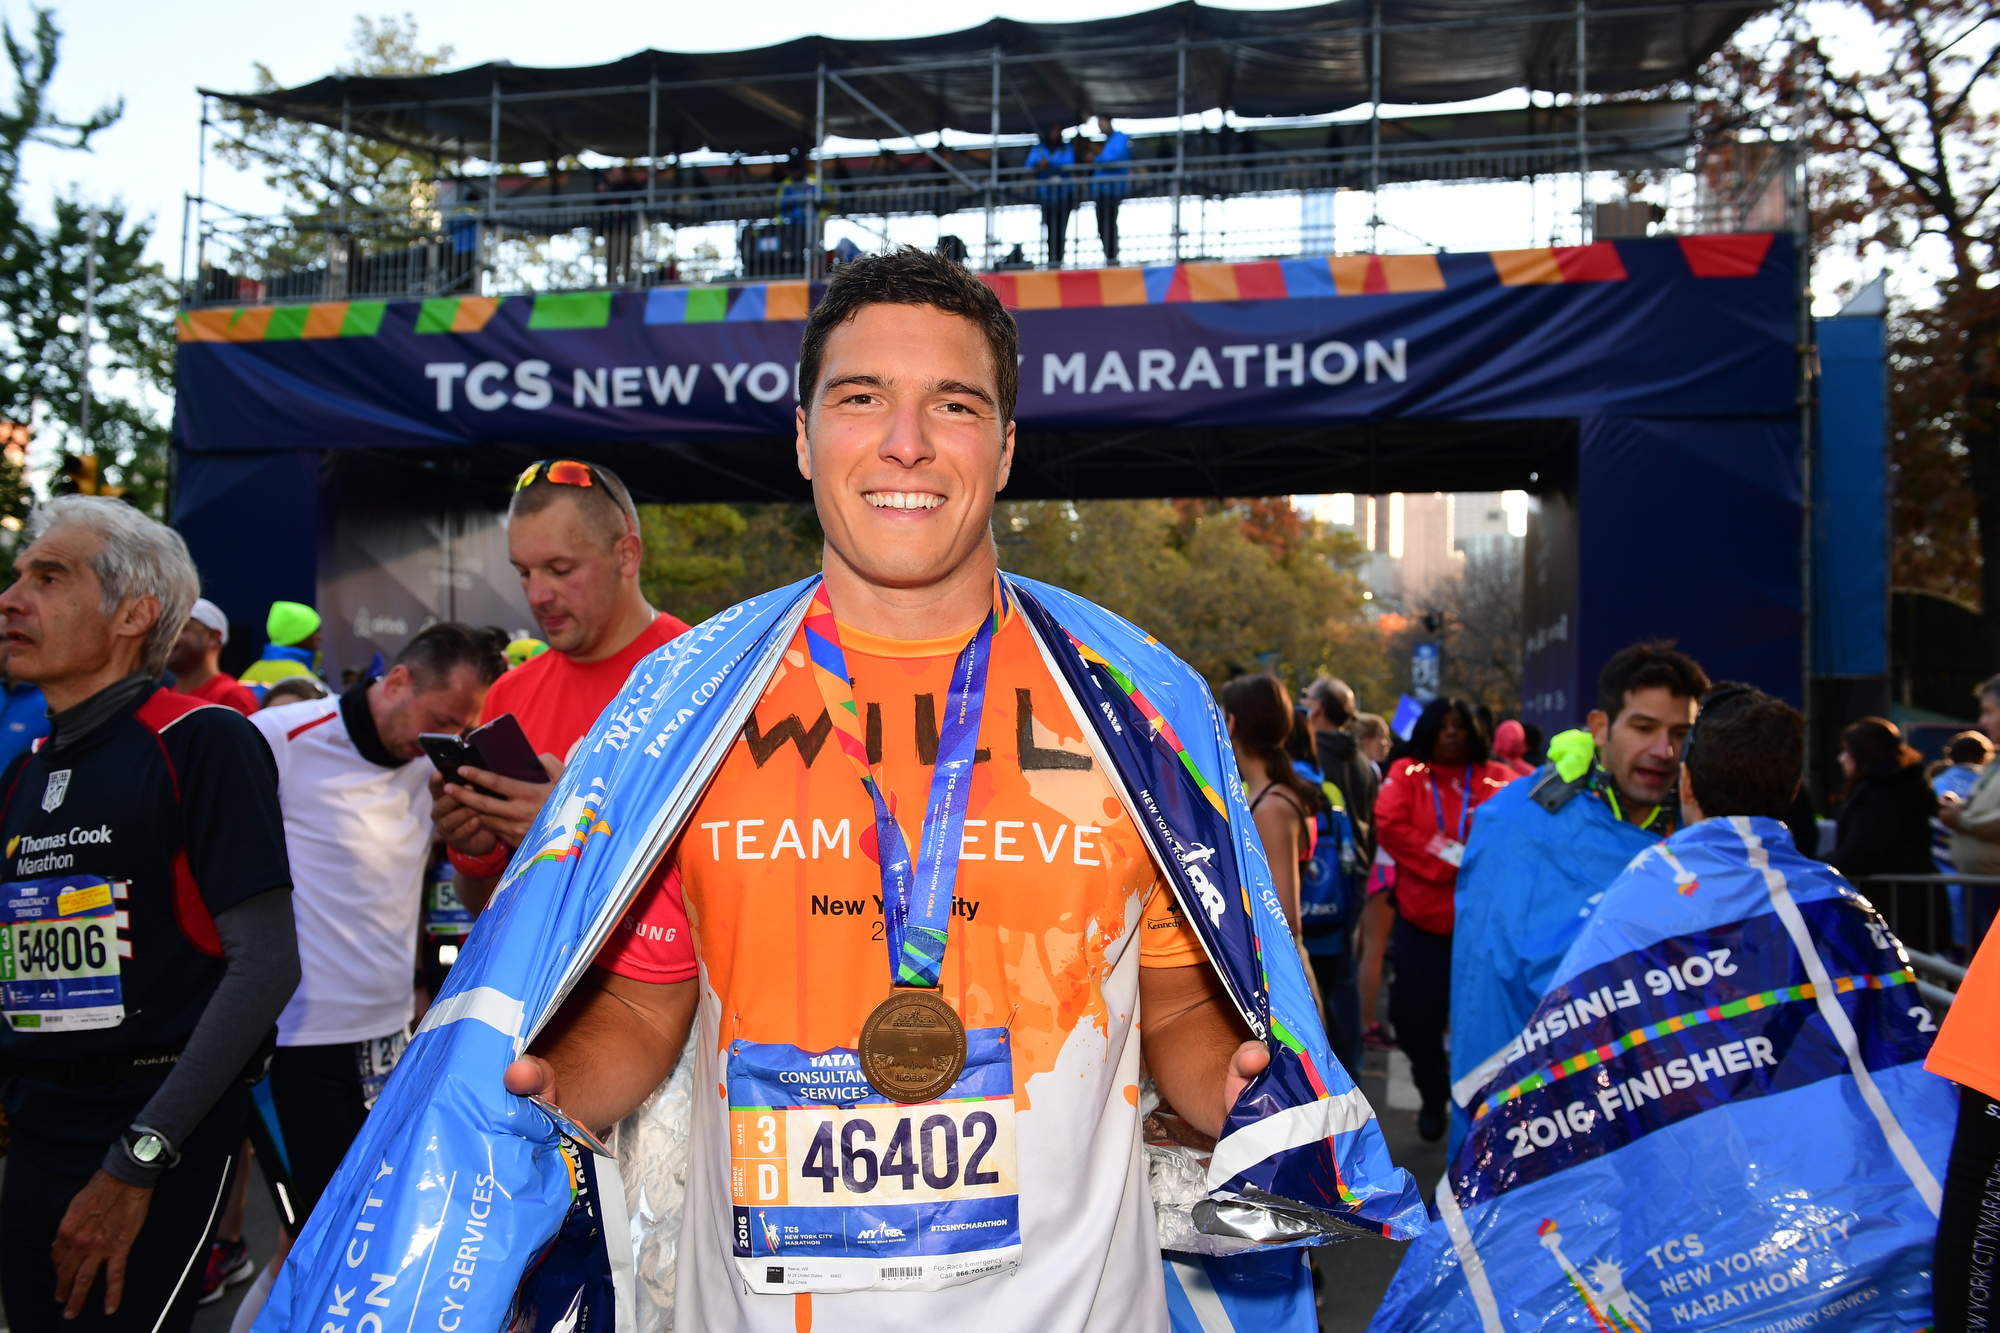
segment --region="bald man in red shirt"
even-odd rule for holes
[[[643,555],[636,510],[623,483],[606,468],[571,460],[544,460],[524,471],[509,506],[508,548],[529,606],[551,649],[501,677],[487,692],[481,722],[512,712],[550,775],[549,783],[529,783],[470,767],[460,771],[494,796],[433,776],[434,819],[448,846],[461,902],[473,912],[482,909],[515,846],[525,838],[572,749],[619,690],[638,661],[689,628],[675,616],[650,607],[638,583]]]

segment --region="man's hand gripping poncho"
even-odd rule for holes
[[[258,1333],[490,1333],[505,1326],[519,1283],[589,1187],[591,1154],[562,1148],[590,1137],[541,1103],[505,1093],[499,1076],[554,1013],[684,825],[792,641],[817,578],[735,605],[641,662],[574,756],[354,1145],[291,1253],[256,1327]],[[1233,1106],[1205,1180],[1215,1207],[1195,1210],[1210,1228],[1311,1243],[1349,1227],[1405,1239],[1425,1230],[1425,1211],[1411,1178],[1392,1165],[1368,1104],[1331,1056],[1239,784],[1220,715],[1202,678],[1137,628],[1047,584],[1008,581],[1057,680],[1250,1029],[1269,1044],[1272,1061]],[[624,1225],[616,1198],[589,1201],[615,1232]],[[620,1173],[600,1161],[608,1192]]]
[[[1606,892],[1499,1071],[1468,1101],[1472,1128],[1436,1193],[1444,1223],[1408,1251],[1370,1333],[1500,1333],[1582,1328],[1611,1333],[1732,1330],[1754,1333],[1817,1329],[1912,1333],[1931,1322],[1930,1260],[1956,1109],[1951,1085],[1922,1069],[1934,1028],[1905,955],[1870,906],[1831,868],[1798,855],[1787,828],[1773,819],[1737,817],[1705,820],[1642,852]]]

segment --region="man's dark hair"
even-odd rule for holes
[[[1356,713],[1352,689],[1339,679],[1323,675],[1313,680],[1303,692],[1306,699],[1318,705],[1328,722],[1337,727],[1344,727],[1354,719]]]
[[[984,335],[993,364],[999,401],[994,405],[1003,426],[1013,420],[1019,385],[1018,327],[993,290],[959,264],[934,252],[905,247],[881,255],[865,256],[838,268],[806,324],[801,343],[798,377],[799,397],[809,417],[814,409],[827,338],[867,306],[884,304],[926,306],[970,320]]]
[[[1473,706],[1468,701],[1458,698],[1438,698],[1426,704],[1411,732],[1407,752],[1410,757],[1424,763],[1431,763],[1445,717],[1449,713],[1457,713],[1467,734],[1467,761],[1476,764],[1485,763],[1490,757],[1489,739],[1477,723]]]
[[[595,484],[588,486],[551,482],[549,478],[550,467],[537,465],[533,481],[513,491],[508,510],[508,519],[537,514],[564,497],[574,502],[606,552],[610,552],[624,535],[639,533],[639,518],[628,490],[620,478],[609,469],[597,464],[585,465]]]
[[[1790,809],[1802,777],[1805,755],[1804,718],[1794,707],[1744,685],[1726,683],[1713,691],[1690,737],[1685,760],[1694,796],[1705,816],[1761,816],[1781,820]]]
[[[1983,764],[1991,760],[1994,747],[1985,735],[1976,731],[1964,731],[1953,737],[1947,751],[1947,756],[1952,764]]]
[[[443,687],[453,672],[461,666],[470,667],[483,685],[490,685],[509,669],[502,632],[492,627],[475,627],[456,622],[439,622],[420,631],[395,656],[393,664],[407,667],[419,692]]]
[[[1701,699],[1709,691],[1711,683],[1703,670],[1692,658],[1678,651],[1670,639],[1634,643],[1613,655],[1600,673],[1598,708],[1614,723],[1635,691],[1663,686],[1677,698]]]

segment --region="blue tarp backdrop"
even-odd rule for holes
[[[1571,545],[1530,600],[1527,719],[1563,727],[1589,708],[1586,686],[1607,654],[1636,636],[1675,636],[1719,677],[1745,678],[1796,702],[1802,689],[1796,272],[1788,236],[1750,234],[1606,242],[1580,248],[1433,256],[1363,257],[988,276],[1022,327],[1019,424],[1024,458],[1010,497],[1383,491],[1518,486],[1543,496],[1545,537]],[[561,452],[611,462],[645,499],[761,500],[805,495],[789,471],[798,340],[814,290],[803,283],[203,310],[181,316],[174,519],[193,547],[209,592],[237,622],[257,623],[271,597],[314,600],[335,513],[314,482],[330,457],[358,450],[481,481],[501,505],[505,478],[530,459]]]

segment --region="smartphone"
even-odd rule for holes
[[[424,733],[419,736],[420,743],[436,769],[443,775],[446,782],[469,786],[485,795],[495,795],[460,778],[459,771],[461,767],[487,768],[479,750],[462,737],[450,734]]]
[[[511,712],[502,714],[468,734],[466,739],[484,760],[473,765],[515,780],[541,784],[549,781],[546,770],[515,716]]]

